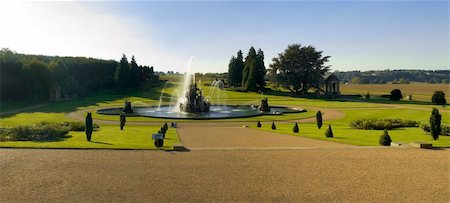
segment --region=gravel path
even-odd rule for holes
[[[0,202],[182,202],[223,201],[228,202],[243,201],[262,202],[333,202],[338,201],[363,202],[449,202],[450,187],[449,182],[449,150],[431,150],[384,148],[366,148],[364,149],[315,149],[293,150],[247,150],[197,151],[173,153],[157,151],[89,150],[64,150],[0,149]]]

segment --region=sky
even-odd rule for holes
[[[327,65],[331,65],[331,69],[343,71],[355,70],[414,69],[449,69],[449,1],[443,1],[307,1],[284,1],[280,2],[268,1],[174,1],[164,2],[154,1],[136,2],[117,1],[113,2],[0,2],[0,48],[8,48],[19,53],[66,56],[83,56],[96,58],[120,60],[124,53],[129,59],[133,54],[139,64],[153,66],[159,71],[171,71],[185,72],[190,58],[193,57],[192,68],[194,72],[226,72],[230,58],[240,49],[246,55],[251,45],[264,51],[266,69],[270,64],[272,59],[285,50],[289,44],[311,45],[331,58]]]

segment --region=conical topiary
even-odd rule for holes
[[[299,132],[299,128],[297,123],[296,122],[293,128],[293,132],[295,133],[298,133]]]
[[[257,123],[257,127],[259,128],[262,127],[261,122],[259,120]]]
[[[276,130],[276,126],[274,122],[273,121],[271,128],[271,129]]]
[[[331,126],[330,124],[327,130],[326,129],[325,136],[329,138],[330,138],[334,137]]]
[[[319,130],[322,126],[322,115],[321,111],[318,111],[316,114],[316,120],[318,128]]]
[[[379,140],[379,144],[383,146],[390,146],[390,145],[392,141],[386,129],[383,134],[383,135],[380,136]]]

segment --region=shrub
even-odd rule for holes
[[[298,133],[299,132],[299,128],[297,123],[296,122],[293,128],[293,132],[295,133]]]
[[[420,124],[418,122],[410,120],[394,119],[357,119],[359,120],[355,120],[350,123],[350,127],[357,129],[374,130],[383,130],[387,129],[388,130],[396,128],[405,127],[416,127]]]
[[[440,135],[445,136],[450,136],[450,126],[446,125],[441,125],[441,131]],[[422,130],[426,133],[430,133],[430,128],[429,124],[421,124],[420,126]]]
[[[365,96],[366,99],[369,100],[371,96],[369,92],[367,92],[367,94]]]
[[[392,141],[386,129],[385,131],[384,129],[384,133],[380,136],[379,140],[379,144],[382,146],[390,146],[390,145]]]
[[[435,91],[432,97],[432,103],[439,105],[445,105],[446,103],[445,93],[442,91]]]
[[[316,120],[318,128],[319,130],[321,128],[323,123],[322,122],[322,115],[321,111],[318,111],[316,114]]]
[[[329,138],[335,137],[334,136],[332,130],[331,125],[329,125],[327,131],[326,129],[325,136]]]
[[[68,121],[60,123],[53,122],[49,122],[43,121],[37,124],[38,126],[52,124],[64,126],[69,128],[70,131],[85,131],[85,123],[78,121]],[[94,131],[98,130],[98,128],[100,128],[98,124],[94,123],[93,124]]]
[[[93,123],[92,114],[89,112],[86,117],[85,122],[85,127],[86,137],[87,141],[90,141],[92,136],[93,128]]]
[[[257,122],[257,126],[258,128],[262,127],[262,125],[260,121]]]
[[[274,122],[273,121],[271,128],[272,130],[276,130],[276,126]]]
[[[429,120],[430,126],[430,132],[433,139],[436,140],[439,138],[439,134],[441,133],[441,115],[439,114],[439,110],[435,108],[433,108],[432,111],[432,113]]]
[[[397,89],[393,89],[390,94],[390,95],[389,99],[394,101],[398,101],[403,98],[401,91],[402,90]]]
[[[70,130],[69,127],[59,125],[55,123],[51,123],[47,124],[39,125],[32,126],[34,125],[23,125],[14,127],[10,129],[8,133],[11,140],[23,141],[44,140],[51,140],[59,138],[65,138],[67,134],[68,134]]]

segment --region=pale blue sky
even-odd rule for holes
[[[134,54],[140,64],[153,65],[159,70],[173,70],[183,72],[188,62],[190,56],[194,56],[193,70],[197,72],[226,72],[230,57],[240,49],[246,54],[251,45],[265,52],[267,68],[275,56],[286,48],[288,44],[297,43],[304,45],[311,45],[331,56],[329,64],[333,70],[405,69],[449,69],[449,1],[431,2],[406,1],[392,2],[381,1],[357,2],[353,1],[285,2],[232,2],[62,2],[27,3],[0,5],[10,13],[5,15],[17,15],[16,18],[0,16],[0,24],[12,25],[17,28],[0,33],[0,47],[6,47],[24,53],[59,55],[77,55],[119,60],[122,52],[130,56]],[[13,8],[20,9],[21,13],[14,12]]]

